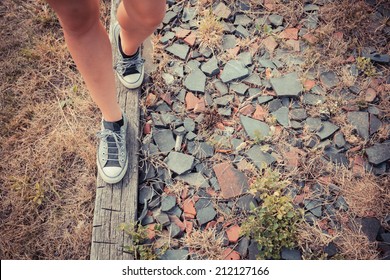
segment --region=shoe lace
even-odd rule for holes
[[[118,62],[114,65],[114,69],[119,73],[122,75],[124,74],[126,70],[132,67],[142,66],[141,65],[145,63],[145,59],[141,58],[135,58],[137,59],[131,58],[122,58],[117,61]]]
[[[118,133],[109,129],[105,129],[97,133],[97,137],[107,143],[107,146],[110,147],[110,144],[114,144],[116,148],[116,152],[109,152],[109,148],[107,153],[108,155],[108,160],[111,161],[115,161],[119,162],[119,151],[124,143],[124,138]],[[116,158],[111,156],[117,156]],[[114,147],[111,145],[111,149],[112,148]],[[112,140],[114,141],[109,141]]]

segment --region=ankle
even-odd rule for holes
[[[121,54],[127,57],[131,57],[137,54],[138,52],[139,47],[129,46],[125,46],[123,43],[122,37],[123,39],[123,37],[120,33],[118,40],[119,38],[119,47]]]

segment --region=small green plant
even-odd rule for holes
[[[358,70],[362,72],[367,76],[373,76],[376,74],[376,70],[370,58],[362,57],[357,57],[356,62],[357,60],[357,66]]]
[[[252,184],[250,192],[260,197],[262,201],[262,206],[252,209],[250,216],[242,225],[242,234],[252,237],[258,243],[259,251],[258,259],[279,259],[282,247],[288,248],[292,248],[296,246],[297,230],[297,225],[303,215],[299,211],[295,209],[292,203],[292,199],[288,196],[283,195],[283,191],[289,182],[281,180],[279,173],[268,168],[264,168],[264,175],[259,178]]]
[[[139,260],[156,260],[159,256],[153,250],[153,244],[146,244],[148,234],[147,233],[148,229],[141,225],[132,223],[130,224],[124,224],[124,223],[119,226],[119,229],[123,231],[127,234],[131,236],[132,240],[132,244],[124,247],[124,249],[128,251],[134,255],[134,259]],[[160,233],[161,229],[160,225],[156,225],[154,230]]]

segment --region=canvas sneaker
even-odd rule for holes
[[[123,125],[121,126],[116,123],[102,121],[102,130],[96,134],[100,141],[97,154],[97,161],[98,171],[101,177],[106,183],[113,184],[120,182],[123,178],[127,170],[128,164],[128,158],[126,144],[126,136],[128,121],[124,113],[123,116]]]
[[[143,81],[144,77],[144,64],[145,60],[141,57],[141,47],[137,50],[137,54],[129,58],[128,57],[124,57],[121,51],[120,40],[120,26],[117,21],[114,26],[113,33],[113,39],[116,47],[117,53],[117,60],[114,67],[117,73],[119,79],[124,86],[129,89],[134,89],[140,87]]]

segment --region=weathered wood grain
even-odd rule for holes
[[[92,239],[90,258],[93,260],[122,260],[133,259],[132,255],[126,252],[123,247],[129,245],[131,241],[130,237],[121,230],[119,228],[122,223],[128,224],[132,223],[136,220],[137,212],[138,178],[138,158],[139,144],[137,138],[139,134],[139,99],[140,89],[134,90],[129,90],[123,87],[121,83],[117,79],[117,84],[118,100],[121,107],[129,119],[127,147],[129,159],[129,163],[128,170],[123,180],[117,184],[106,184],[98,175],[97,180],[97,185],[95,207],[93,224]],[[116,20],[116,11],[120,0],[112,0],[110,27],[110,32]],[[113,46],[113,54],[116,55],[115,49]]]

